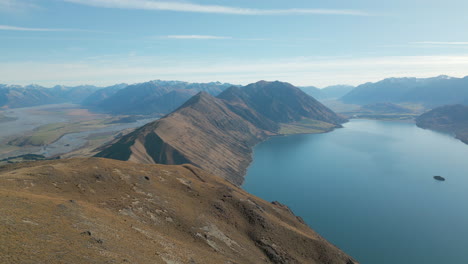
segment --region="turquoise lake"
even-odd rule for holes
[[[272,138],[256,146],[254,152],[254,161],[248,171],[243,188],[257,196],[270,201],[276,200],[287,205],[307,222],[314,230],[363,264],[437,264],[453,264],[468,263],[468,146],[448,135],[418,128],[413,124],[408,123],[365,120],[352,120],[342,128],[325,134],[298,135]],[[444,183],[433,179],[436,174],[447,178]]]

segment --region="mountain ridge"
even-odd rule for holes
[[[159,163],[178,164],[182,162],[188,162],[229,180],[234,183],[240,185],[243,181],[246,170],[251,161],[252,147],[272,135],[277,135],[281,122],[292,122],[304,118],[314,118],[318,120],[327,121],[337,128],[345,120],[297,88],[289,84],[277,82],[259,82],[256,86],[236,87],[231,87],[217,97],[201,92],[190,99],[173,112],[154,122],[146,125],[105,148],[95,156],[146,163]],[[270,91],[274,96],[267,97],[263,96],[270,87],[284,93]],[[292,107],[277,101],[285,99],[289,103],[302,103]],[[303,111],[294,112],[295,107],[301,107]],[[291,97],[285,96],[284,92],[288,93]],[[283,114],[279,115],[281,109]]]
[[[110,263],[180,263],[203,264],[234,263],[305,263],[358,264],[352,258],[328,242],[312,230],[287,207],[277,202],[269,203],[252,195],[224,180],[191,165],[149,165],[98,158],[80,158],[74,159],[35,162],[10,165],[0,167],[0,224],[2,231],[0,235],[0,263],[81,263],[91,264]]]
[[[129,85],[124,88],[119,90],[100,101],[93,103],[97,110],[113,114],[126,114],[149,115],[159,114],[161,115],[169,113],[175,110],[187,100],[202,90],[215,96],[232,85],[230,84],[216,82],[204,83],[191,83],[179,81],[167,81],[156,80],[147,82]]]

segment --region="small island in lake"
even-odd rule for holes
[[[441,176],[434,176],[433,178],[436,180],[441,181],[445,181],[445,178]]]

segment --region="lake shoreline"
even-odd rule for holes
[[[468,259],[456,254],[459,245],[468,244],[468,230],[455,229],[468,219],[468,214],[452,208],[462,206],[459,196],[468,198],[465,191],[468,181],[464,174],[468,166],[460,160],[468,155],[468,148],[448,135],[421,129],[410,123],[354,119],[344,125],[344,129],[335,129],[334,133],[308,134],[293,136],[273,136],[256,145],[252,153],[253,161],[248,168],[242,188],[246,191],[269,201],[277,200],[289,206],[294,213],[302,217],[306,223],[328,240],[363,263],[393,263],[412,264],[424,259],[424,263],[464,263]],[[440,184],[432,179],[433,175],[442,175],[449,177],[450,181]],[[439,250],[447,251],[449,261],[443,262],[438,254]],[[428,234],[438,234],[431,239],[422,239]],[[455,244],[447,242],[454,238],[460,241]],[[344,219],[343,215],[352,215],[350,219]],[[366,253],[361,252],[362,247],[369,249]],[[436,241],[447,241],[443,246]],[[447,221],[456,221],[453,227]],[[408,241],[402,245],[401,239]],[[411,227],[411,232],[405,229]],[[384,248],[394,249],[389,251]]]

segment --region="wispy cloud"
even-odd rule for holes
[[[14,0],[0,0],[0,12],[14,12],[23,11],[29,9],[35,9],[40,8],[36,5],[26,1]]]
[[[412,42],[409,44],[420,44],[437,45],[468,45],[468,42],[449,42],[431,41],[422,41],[420,42]]]
[[[90,32],[103,33],[107,33],[105,32],[92,30],[80,29],[76,29],[56,28],[40,28],[22,27],[6,25],[0,25],[0,31],[24,31],[43,32],[63,32],[67,31],[78,32]]]
[[[279,9],[259,9],[235,7],[218,5],[205,5],[193,3],[144,0],[64,0],[64,1],[73,3],[106,8],[134,9],[168,11],[187,12],[204,13],[225,14],[238,15],[291,15],[295,14],[314,15],[338,15],[361,16],[369,16],[370,14],[364,11],[359,10],[341,9],[313,9],[301,8]]]
[[[232,39],[232,37],[222,36],[204,35],[167,35],[169,36],[164,36],[160,38],[171,39],[187,39],[204,40],[213,40],[228,39]]]
[[[0,30],[17,31],[40,31],[44,32],[49,31],[70,31],[66,29],[62,29],[44,28],[37,28],[21,27],[5,25],[0,25]]]

